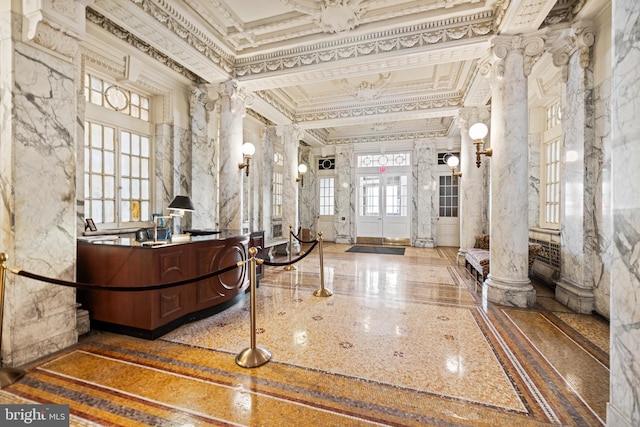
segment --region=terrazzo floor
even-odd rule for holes
[[[404,256],[344,252],[351,246],[324,243],[324,286],[334,292],[330,297],[316,297],[312,293],[321,287],[319,256],[314,252],[296,264],[296,271],[267,266],[256,293],[256,344],[272,353],[271,361],[257,368],[242,368],[235,363],[235,356],[250,345],[250,297],[223,312],[183,326],[154,341],[95,331],[81,338],[79,344],[28,366],[26,377],[0,391],[0,403],[69,403],[73,425],[151,426],[321,426],[378,425],[407,426],[541,426],[546,425],[591,426],[604,425],[609,385],[609,325],[597,316],[576,314],[555,301],[551,289],[536,284],[538,296],[534,309],[513,308],[483,303],[480,289],[476,294],[472,276],[456,262],[456,248],[406,248]]]

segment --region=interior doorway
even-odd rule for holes
[[[356,230],[357,243],[410,245],[411,222],[409,212],[410,188],[410,175],[397,173],[379,173],[377,174],[366,174],[358,175],[357,213]]]
[[[459,247],[459,206],[458,177],[454,176],[450,173],[443,173],[438,176],[438,190],[439,194],[438,201],[438,212],[436,230],[436,246],[442,246]]]

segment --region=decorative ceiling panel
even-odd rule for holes
[[[490,94],[488,80],[479,72],[488,53],[489,39],[500,28],[510,31],[521,26],[540,26],[555,3],[563,5],[553,10],[553,23],[560,21],[568,0],[96,0],[88,5],[89,23],[107,31],[118,31],[118,37],[163,63],[190,77],[194,83],[219,83],[234,78],[244,91],[255,94],[257,101],[253,107],[257,113],[283,124],[296,122],[322,144],[440,137],[455,132],[453,119],[461,107],[488,105]]]

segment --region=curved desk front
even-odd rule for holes
[[[143,245],[130,238],[119,238],[87,241],[79,240],[77,248],[77,282],[101,285],[112,287],[140,287],[177,282],[224,269],[248,258],[248,246],[262,246],[262,232],[240,235],[223,232],[213,235],[192,237],[192,241],[157,245]],[[117,292],[102,290],[78,290],[78,300],[90,314],[92,328],[106,330],[149,339],[154,339],[185,323],[206,317],[227,308],[240,300],[249,286],[249,263],[242,266],[204,280],[165,289]]]

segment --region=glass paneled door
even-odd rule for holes
[[[410,244],[409,189],[409,176],[400,174],[370,174],[358,176],[358,202],[357,231],[357,241],[361,243],[393,243]]]
[[[438,212],[436,232],[436,242],[437,246],[446,246],[455,247],[459,246],[459,211],[458,178],[447,172],[439,175],[439,187]]]

